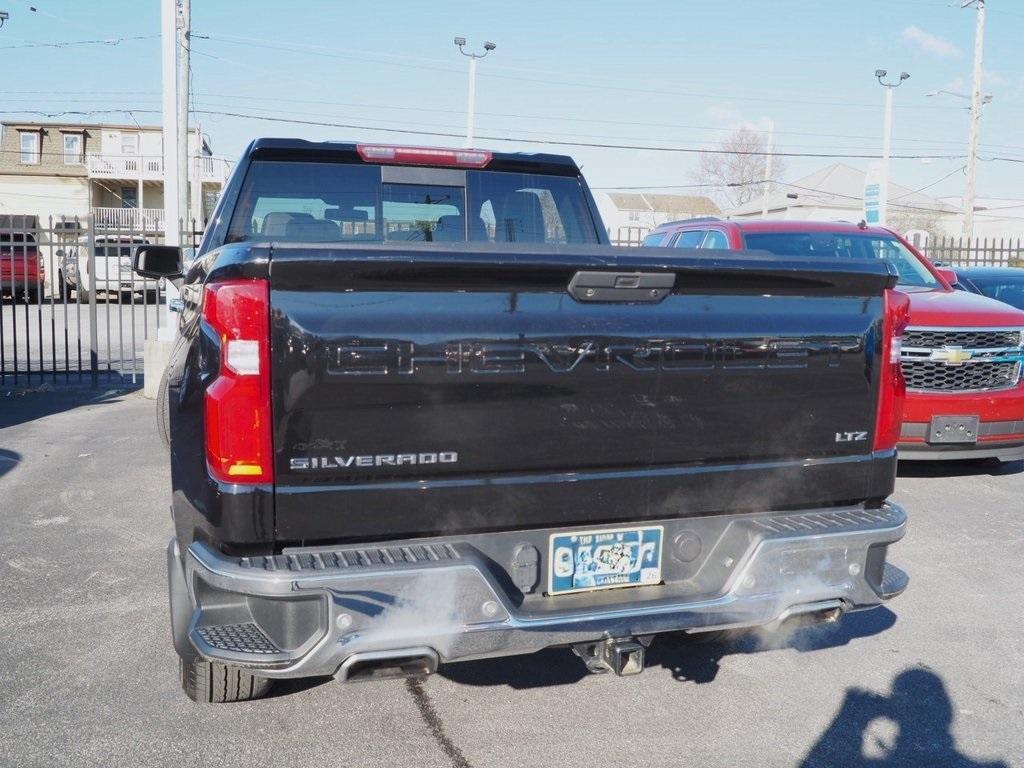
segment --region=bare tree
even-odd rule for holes
[[[909,206],[902,206],[896,202],[890,202],[887,213],[887,226],[902,234],[914,230],[925,231],[933,239],[938,238],[946,234],[946,228],[944,224],[945,217],[942,211]]]
[[[767,166],[767,140],[763,133],[742,126],[724,139],[714,153],[708,152],[699,154],[699,163],[692,176],[700,183],[714,185],[712,193],[724,207],[737,207],[765,194],[764,184]],[[784,158],[776,155],[773,159],[773,176],[777,178],[785,169]]]

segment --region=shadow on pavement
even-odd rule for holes
[[[899,766],[941,766],[945,768],[1010,768],[1004,761],[977,762],[961,754],[950,731],[953,721],[953,706],[942,679],[926,668],[913,668],[901,672],[893,681],[889,696],[853,687],[848,688],[839,713],[804,759],[801,768],[895,768]]]
[[[0,477],[12,470],[21,462],[21,454],[6,449],[0,448]]]
[[[982,475],[995,476],[1013,475],[1024,472],[1024,461],[1002,462],[995,459],[980,459],[976,460],[950,461],[913,461],[901,460],[898,464],[898,477],[915,477],[920,478],[978,476]]]
[[[36,419],[87,405],[116,403],[133,390],[125,387],[114,389],[101,387],[95,390],[82,387],[51,387],[49,384],[29,389],[0,389],[0,429],[31,421]]]
[[[334,678],[330,676],[320,676],[316,677],[289,679],[279,680],[275,681],[265,698],[270,699],[289,696],[319,687],[326,684],[334,682]]]
[[[782,648],[792,648],[802,652],[807,652],[846,645],[853,640],[878,634],[894,626],[896,615],[884,606],[870,611],[849,614],[836,624],[800,628],[788,633],[784,629],[772,634],[754,631],[727,635],[728,639],[705,641],[702,635],[674,634],[656,637],[646,655],[646,667],[662,666],[670,671],[675,680],[699,684],[712,682],[717,676],[721,659],[727,655],[755,653]],[[514,689],[536,688],[572,684],[589,675],[582,661],[565,648],[550,648],[531,655],[466,662],[442,666],[438,673],[456,683],[478,686],[506,685]]]

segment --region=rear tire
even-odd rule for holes
[[[157,426],[159,435],[165,446],[168,450],[170,445],[169,424],[169,384],[167,371],[165,370],[161,377],[157,394]]]
[[[180,674],[182,689],[191,700],[198,703],[222,703],[248,701],[264,697],[269,691],[272,685],[272,680],[254,675],[246,669],[198,659],[183,659],[179,657]]]
[[[40,299],[40,293],[39,289],[30,289],[26,291],[27,300],[29,304],[38,304]]]

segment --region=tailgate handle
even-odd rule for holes
[[[634,302],[657,303],[666,297],[674,286],[676,275],[671,273],[612,272],[600,271],[578,271],[571,279],[568,288],[569,293],[577,300],[583,302]]]

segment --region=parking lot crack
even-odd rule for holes
[[[406,682],[406,686],[412,696],[417,708],[435,740],[446,755],[451,761],[454,768],[472,768],[469,762],[445,731],[444,726],[427,693],[420,679],[408,678]]]

